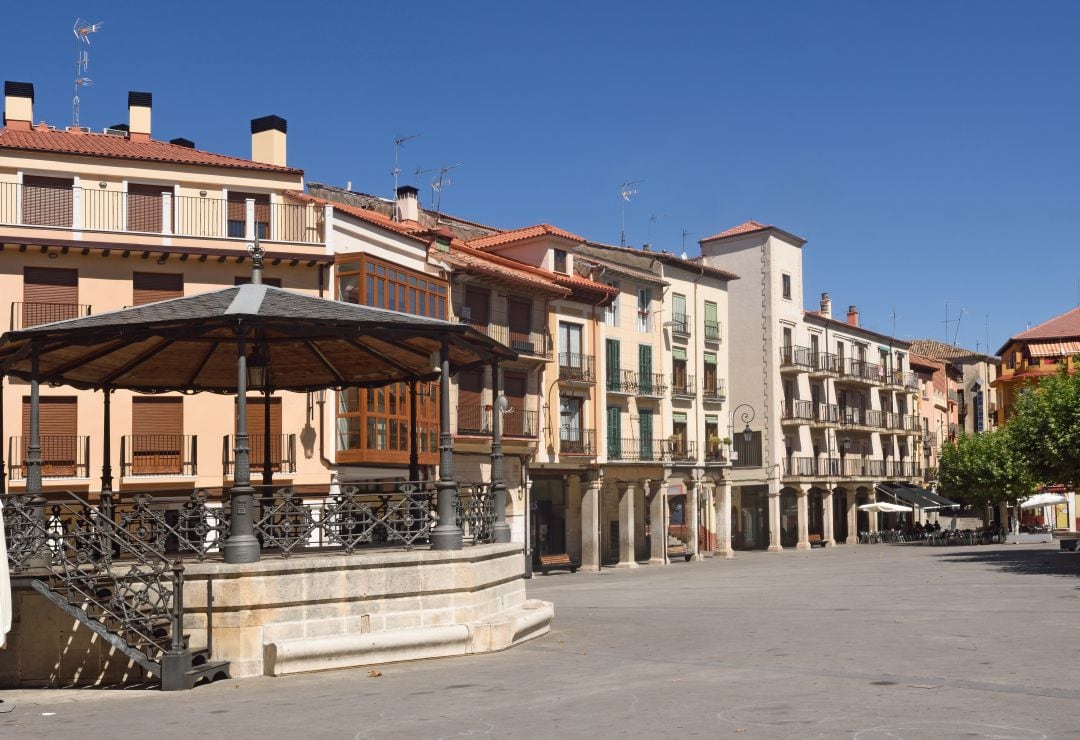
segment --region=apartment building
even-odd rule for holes
[[[923,431],[921,450],[923,457],[923,480],[926,485],[934,485],[942,445],[954,439],[958,429],[958,406],[955,389],[963,383],[963,374],[959,368],[949,363],[924,357],[912,351],[909,362],[918,382],[917,404]]]
[[[84,128],[59,128],[34,121],[35,90],[31,83],[5,82],[5,126],[0,131],[0,293],[9,301],[0,323],[3,331],[228,287],[249,280],[248,244],[258,235],[267,253],[265,282],[312,294],[324,294],[327,277],[326,209],[290,198],[289,192],[303,189],[303,172],[286,164],[286,121],[274,115],[251,120],[251,157],[244,158],[201,151],[189,139],[158,140],[152,134],[153,95],[142,91],[128,94],[128,121],[97,132]],[[234,399],[206,394],[145,396],[118,390],[109,394],[109,458],[105,458],[105,396],[58,386],[41,390],[41,434],[46,488],[97,491],[106,476],[117,491],[229,485],[233,465]],[[312,424],[315,395],[276,393],[249,399],[253,475],[258,481],[268,449],[273,481],[302,483],[325,479],[325,467],[316,453],[322,432]],[[15,379],[4,379],[2,397],[3,466],[9,489],[22,488],[29,422],[27,385]]]
[[[909,367],[909,343],[860,327],[858,309],[850,307],[843,321],[833,317],[830,295],[823,293],[818,311],[804,310],[802,264],[804,239],[770,225],[750,221],[700,241],[703,263],[740,275],[729,289],[730,365],[728,434],[734,445],[730,510],[732,547],[779,552],[786,547],[808,549],[814,544],[857,543],[858,532],[879,527],[875,515],[859,511],[857,505],[874,501],[890,482],[913,482],[922,474],[918,451],[922,434],[916,403],[917,382]]]
[[[996,358],[968,349],[929,339],[916,339],[911,342],[912,352],[926,358],[945,363],[958,375],[955,381],[950,381],[948,390],[949,400],[956,405],[956,432],[971,434],[981,433],[997,425],[998,397],[997,381],[998,369]]]
[[[1010,337],[998,350],[999,363],[996,368],[997,374],[991,383],[994,391],[999,394],[1000,400],[996,417],[997,423],[1004,424],[1014,413],[1015,398],[1025,385],[1038,383],[1043,377],[1056,373],[1063,367],[1072,372],[1077,368],[1076,357],[1080,352],[1080,308],[1075,308]]]

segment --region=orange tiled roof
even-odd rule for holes
[[[242,169],[302,175],[303,170],[261,163],[241,158],[222,155],[151,139],[140,141],[132,141],[125,137],[101,134],[40,129],[20,130],[5,127],[0,130],[0,149],[6,149],[111,158]]]
[[[1050,319],[1014,336],[1012,340],[1055,339],[1059,340],[1066,338],[1080,337],[1080,306]]]
[[[929,339],[917,339],[911,341],[911,351],[929,359],[948,362],[954,362],[977,361],[986,356],[975,351]]]
[[[482,252],[455,241],[447,258],[449,262],[472,272],[500,279],[505,279],[532,287],[542,289],[557,295],[570,295],[570,289],[557,284],[554,273],[517,262],[494,254]]]
[[[572,233],[548,224],[540,224],[532,226],[521,228],[470,240],[467,244],[476,249],[486,250],[507,244],[547,235],[555,236],[572,241],[584,243],[585,239]]]
[[[773,227],[767,224],[763,224],[754,220],[749,220],[741,224],[704,239],[701,241],[706,241],[740,235],[765,230]]]
[[[427,243],[429,240],[418,235],[425,229],[418,224],[412,224],[396,221],[379,212],[333,201],[298,191],[285,191],[285,194],[297,200],[324,205],[331,205],[337,211],[416,239]]]

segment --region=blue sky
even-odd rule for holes
[[[855,303],[866,326],[887,332],[903,337],[945,338],[946,302],[952,319],[947,338],[972,348],[996,350],[1008,336],[1079,304],[1078,230],[1077,81],[1079,4],[1063,2],[544,2],[411,2],[401,3],[19,3],[5,9],[6,43],[0,47],[0,77],[36,83],[36,118],[69,124],[74,51],[71,27],[77,16],[106,22],[90,49],[93,86],[83,93],[82,123],[96,128],[125,121],[127,90],[153,91],[155,138],[189,137],[204,149],[248,156],[248,119],[274,112],[289,120],[289,161],[315,180],[388,195],[392,191],[393,137],[421,132],[402,149],[403,182],[418,184],[427,200],[431,175],[413,176],[416,170],[460,163],[443,195],[444,211],[506,228],[548,221],[592,239],[619,243],[620,182],[643,179],[625,212],[628,243],[681,252],[683,229],[692,255],[698,239],[753,217],[805,237],[805,294],[812,309],[821,291],[829,290],[839,311]]]

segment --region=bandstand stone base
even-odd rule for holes
[[[353,554],[301,554],[285,560],[271,555],[253,564],[186,563],[185,631],[193,648],[205,647],[211,623],[213,659],[230,661],[232,677],[274,675],[502,650],[547,632],[554,612],[551,603],[526,599],[522,550],[518,543],[471,546],[457,551],[376,551]],[[0,683],[2,687],[138,682],[143,675],[77,625],[28,588],[16,607],[41,613],[19,615],[7,650],[0,650]],[[35,630],[39,617],[52,620],[47,631]],[[74,644],[84,646],[74,655],[69,646]]]

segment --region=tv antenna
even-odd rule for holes
[[[397,136],[394,140],[394,166],[391,174],[394,179],[394,191],[392,195],[392,200],[397,197],[397,191],[399,183],[399,176],[401,172],[399,165],[399,157],[400,151],[405,142],[418,138],[422,135],[419,133],[411,135]],[[397,220],[396,209],[394,215],[394,220]]]
[[[681,232],[681,236],[682,240],[681,244],[682,246],[682,250],[685,254],[685,245],[686,239],[691,233],[687,229],[683,228]]]
[[[625,204],[630,201],[633,196],[639,193],[639,189],[632,187],[644,181],[640,179],[639,180],[625,181],[621,184],[619,189],[621,201],[621,218],[620,241],[620,246],[626,247],[625,228]]]
[[[103,26],[103,22],[89,23],[78,17],[73,27],[73,33],[75,37],[75,69],[73,106],[72,110],[73,116],[73,127],[80,127],[80,99],[79,92],[81,88],[92,85],[92,81],[87,75],[89,60],[88,48],[90,44],[89,35],[95,33]]]
[[[436,214],[441,214],[441,197],[443,189],[452,184],[448,174],[450,171],[463,165],[463,163],[457,163],[452,165],[437,168],[417,169],[414,174],[417,179],[422,175],[438,172],[437,176],[432,179],[431,184],[432,195],[431,198]]]
[[[649,216],[648,222],[648,232],[649,242],[652,242],[652,229],[654,225],[661,219],[667,215],[663,213],[658,214],[654,213]]]

